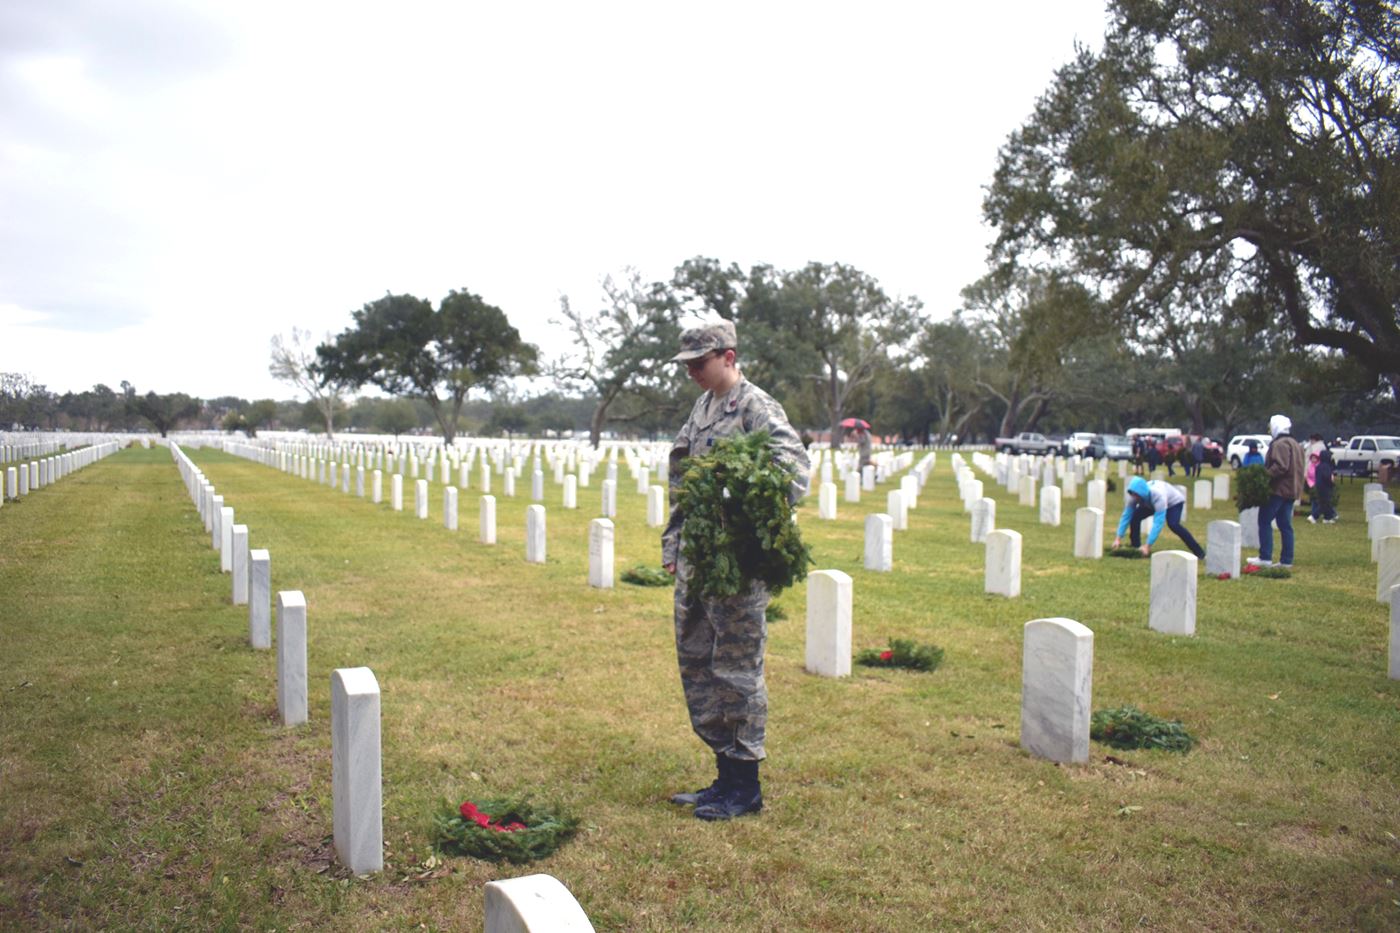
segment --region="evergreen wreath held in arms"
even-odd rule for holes
[[[809,547],[802,542],[788,496],[796,470],[774,458],[767,431],[722,440],[706,455],[687,458],[682,464],[684,472],[676,500],[683,517],[682,553],[690,569],[690,586],[703,598],[724,598],[744,592],[753,581],[761,581],[774,595],[804,578],[812,561]]]

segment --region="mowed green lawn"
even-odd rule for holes
[[[598,929],[917,930],[953,927],[1050,929],[1400,927],[1400,689],[1386,678],[1387,608],[1378,604],[1356,484],[1342,485],[1339,525],[1298,525],[1297,566],[1292,580],[1200,580],[1196,638],[1168,638],[1147,629],[1148,561],[1072,560],[1073,510],[1053,529],[998,489],[998,525],[1024,533],[1022,598],[983,596],[983,548],[971,544],[945,451],[896,545],[894,574],[861,569],[864,514],[883,510],[887,486],[822,523],[812,496],[800,517],[820,569],[839,568],[854,577],[856,649],[904,636],[946,648],[945,665],[932,675],[858,668],[850,679],[822,679],[803,672],[805,587],[781,595],[769,645],[770,728],[764,813],[727,824],[702,824],[665,797],[709,782],[710,758],[690,732],[674,663],[669,589],[587,587],[587,522],[599,513],[599,483],[580,491],[580,510],[563,511],[561,490],[547,483],[548,563],[523,561],[528,481],[514,500],[498,496],[499,546],[476,543],[477,489],[462,492],[461,532],[441,527],[441,485],[433,484],[429,521],[415,519],[409,482],[404,513],[214,451],[189,452],[272,559],[273,590],[302,589],[309,605],[310,723],[287,731],[275,717],[275,654],[248,649],[246,608],[230,606],[230,587],[167,450],[127,450],[0,509],[0,928],[480,929],[484,881],[543,870],[573,891]],[[1053,615],[1076,619],[1094,631],[1094,709],[1132,703],[1186,724],[1200,742],[1188,755],[1092,748],[1089,765],[1060,768],[1018,748],[1022,624]],[[333,860],[328,680],[335,667],[370,666],[382,687],[385,872],[351,879]],[[519,792],[562,804],[583,817],[581,834],[544,863],[514,866],[431,856],[431,815],[443,801]],[[618,494],[617,567],[659,563],[658,537],[624,469]],[[1192,512],[1187,523],[1204,543],[1207,513]]]

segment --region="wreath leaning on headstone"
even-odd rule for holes
[[[811,559],[810,548],[802,542],[788,497],[796,470],[774,458],[767,431],[719,441],[709,454],[685,459],[676,503],[684,520],[681,543],[682,553],[690,570],[688,586],[704,598],[724,598],[744,592],[753,581],[761,582],[774,594],[805,578]]]

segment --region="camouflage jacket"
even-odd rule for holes
[[[681,462],[688,456],[705,454],[719,439],[762,431],[769,432],[775,460],[796,469],[789,497],[794,504],[806,494],[809,483],[810,464],[807,453],[780,404],[765,392],[741,377],[725,396],[717,398],[707,390],[696,402],[689,417],[677,433],[669,458],[669,486],[673,503],[682,478]],[[679,558],[682,517],[678,508],[673,505],[668,523],[662,535],[662,562],[667,565],[676,563]]]

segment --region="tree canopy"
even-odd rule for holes
[[[532,374],[536,371],[537,350],[523,340],[501,310],[469,292],[453,290],[434,309],[428,301],[409,295],[387,295],[353,312],[353,326],[317,348],[318,368],[325,376],[357,387],[372,383],[389,394],[421,398],[429,404],[448,444],[455,438],[463,404],[472,389],[490,390],[508,376]]]
[[[1296,344],[1341,351],[1400,395],[1400,129],[1396,129],[1400,82],[1400,16],[1384,0],[1110,0],[1112,20],[1101,52],[1082,48],[1060,72],[1026,124],[1004,145],[983,212],[998,229],[993,260],[1036,264],[1076,275],[1133,323],[1133,333],[1151,340],[1164,320],[1237,313],[1249,323],[1290,333]]]

